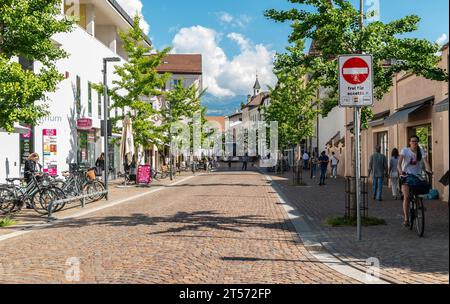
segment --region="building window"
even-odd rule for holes
[[[378,147],[378,145],[381,149],[381,153],[388,157],[389,156],[388,137],[388,132],[378,132],[376,133],[375,134],[375,147]]]
[[[77,74],[76,79],[76,94],[75,98],[76,106],[76,112],[78,116],[80,116],[81,110],[81,80],[79,76]]]
[[[88,116],[91,117],[92,117],[92,86],[90,82],[88,82]]]
[[[102,94],[98,93],[98,118],[101,119],[102,117]]]
[[[25,57],[23,56],[19,56],[19,63],[22,67],[24,70],[33,71],[34,71],[34,62],[33,60],[29,60]]]
[[[182,83],[180,79],[172,79],[172,88],[175,88],[175,86],[180,85]]]

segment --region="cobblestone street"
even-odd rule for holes
[[[271,175],[273,179],[281,192],[285,195],[287,201],[302,213],[307,215],[305,220],[317,236],[318,241],[330,252],[341,260],[345,261],[353,267],[363,270],[367,270],[366,259],[374,257],[379,260],[381,268],[381,278],[393,283],[449,283],[449,214],[448,203],[436,200],[430,201],[425,201],[426,211],[425,234],[423,238],[419,238],[414,231],[402,227],[402,201],[391,199],[391,190],[385,186],[383,190],[383,201],[379,202],[371,199],[372,192],[369,184],[369,216],[384,219],[388,225],[362,227],[362,242],[356,242],[356,227],[331,227],[325,224],[326,219],[332,217],[343,216],[345,211],[345,182],[343,178],[334,179],[328,178],[325,186],[317,186],[318,179],[310,179],[309,172],[304,171],[304,180],[308,186],[292,186],[292,173],[287,173],[283,175]]]
[[[36,228],[29,233],[0,241],[0,283],[65,283],[75,279],[79,263],[80,282],[85,283],[310,283],[359,283],[355,280],[334,270],[317,260],[303,245],[272,188],[264,176],[257,172],[234,172],[230,171],[199,175],[172,186],[161,184],[162,190],[154,193],[142,194],[139,198],[74,219],[56,221],[53,225]],[[126,196],[127,189],[121,189],[121,196]]]

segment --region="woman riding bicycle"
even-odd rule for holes
[[[410,175],[414,176],[418,176],[422,174],[421,160],[426,167],[425,168],[428,173],[432,174],[430,165],[427,159],[427,155],[425,150],[421,149],[419,145],[419,140],[418,136],[414,135],[410,137],[409,146],[402,149],[400,155],[398,162],[397,168],[399,175],[404,177]],[[408,210],[410,190],[409,178],[402,178],[401,181],[401,190],[403,194],[403,201],[404,223],[405,227],[409,225],[408,214]]]

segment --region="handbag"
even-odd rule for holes
[[[94,168],[95,172],[95,175],[98,176],[102,176],[102,168],[98,166]]]

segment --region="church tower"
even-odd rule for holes
[[[254,86],[253,85],[254,92],[253,96],[255,96],[259,94],[261,89],[261,87],[258,80],[258,76],[256,73],[256,80]]]

